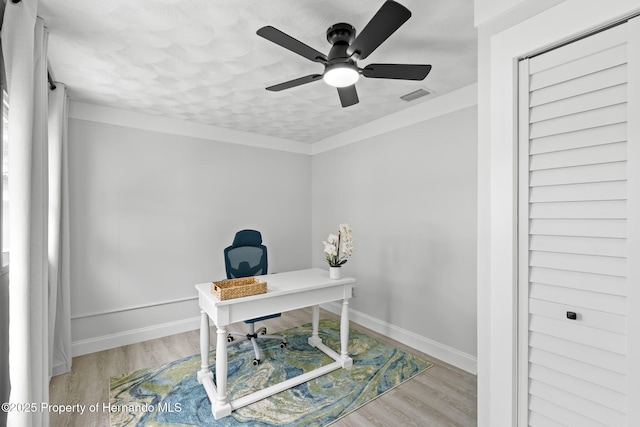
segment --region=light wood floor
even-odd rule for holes
[[[351,322],[351,327],[434,363],[433,367],[409,380],[394,389],[334,423],[333,427],[392,426],[396,427],[407,426],[476,426],[476,376],[475,376]],[[71,372],[53,378],[50,384],[50,404],[82,404],[87,405],[109,403],[109,378],[116,375],[169,362],[184,357],[199,353],[199,330],[189,332],[81,356],[74,358]],[[77,411],[66,414],[50,413],[50,423],[52,427],[72,426],[109,426],[109,414],[103,411],[91,412],[87,410],[81,415]],[[284,313],[280,318],[272,319],[262,323],[273,333],[310,322],[310,308]],[[246,331],[246,324],[230,325],[229,330]],[[331,313],[322,310],[321,317],[338,318]],[[215,327],[212,326],[211,336],[215,338]]]

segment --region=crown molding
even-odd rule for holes
[[[180,120],[75,101],[70,101],[69,118],[95,122],[203,139],[244,145],[308,155],[315,155],[440,116],[472,106],[477,105],[477,82],[424,102],[311,144],[291,140]]]
[[[222,142],[232,143],[309,155],[312,153],[310,144],[252,133],[176,119],[102,106],[74,101],[70,101],[69,118],[127,127],[145,130]]]
[[[311,147],[311,155],[315,155],[392,131],[472,106],[477,105],[477,98],[478,85],[474,83],[432,99],[381,118],[313,143]]]

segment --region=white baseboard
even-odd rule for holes
[[[72,343],[72,356],[77,356],[119,347],[171,335],[195,330],[200,328],[200,316],[192,318],[140,328],[78,341]]]
[[[411,347],[470,373],[477,375],[477,358],[448,346],[386,322],[350,308],[349,311],[349,320]],[[341,304],[335,303],[323,304],[322,308],[339,315],[341,312]]]
[[[363,326],[386,336],[473,374],[477,374],[477,358],[448,346],[406,330],[358,311],[349,309],[350,320]],[[199,329],[200,325],[200,316],[187,319],[140,328],[78,341],[72,343],[72,353],[74,357],[95,352],[119,347],[171,335]],[[321,305],[324,309],[339,315],[341,311],[341,304],[335,303]]]

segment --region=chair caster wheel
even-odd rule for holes
[[[260,362],[260,360],[258,359],[253,359],[252,363],[254,366],[258,366]]]
[[[262,335],[266,335],[267,333],[267,332],[266,328],[262,330],[263,331],[259,333]]]
[[[227,338],[227,342],[230,343],[234,341],[234,337],[232,336],[228,336]]]
[[[287,343],[285,342],[281,342],[280,344],[280,348],[284,349],[285,347],[286,349]]]

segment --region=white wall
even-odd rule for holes
[[[313,197],[312,226],[313,265],[326,268],[321,243],[331,231],[336,233],[338,224],[346,221],[354,228],[356,252],[344,267],[344,274],[358,278],[356,296],[350,304],[355,320],[470,371],[475,371],[476,340],[476,211],[477,115],[475,105],[313,156],[312,193]]]
[[[324,267],[321,241],[342,222],[350,222],[356,230],[357,253],[344,269],[358,278],[359,291],[351,306],[353,320],[471,372],[476,372],[476,124],[476,88],[475,84],[421,103],[311,147],[278,141],[244,140],[241,135],[181,122],[167,124],[152,117],[72,102],[70,128],[70,161],[72,245],[72,335],[76,355],[200,327],[193,284],[223,277],[222,249],[232,241],[234,230],[250,226],[260,229],[270,250],[270,272],[318,266]],[[264,141],[271,149],[256,148]]]
[[[76,355],[176,332],[198,328],[199,312],[194,284],[224,278],[225,274],[222,252],[232,241],[236,230],[244,228],[259,229],[269,250],[270,273],[310,267],[311,195],[311,160],[308,155],[254,147],[71,118],[69,129],[71,250],[72,339]]]

